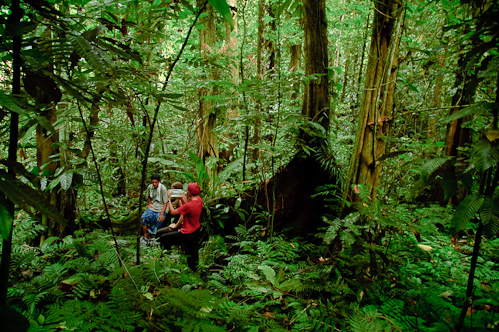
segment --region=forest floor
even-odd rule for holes
[[[235,235],[209,236],[200,249],[199,272],[193,273],[187,268],[185,255],[177,248],[167,252],[156,245],[140,247],[141,265],[136,264],[137,236],[121,235],[115,240],[107,231],[83,229],[63,239],[49,238],[38,248],[26,245],[42,231],[34,221],[25,216],[16,220],[11,267],[11,286],[8,293],[9,305],[29,319],[30,331],[362,331],[452,331],[464,302],[473,242],[473,232],[471,228],[454,242],[446,232],[451,214],[448,208],[399,205],[393,210],[384,210],[378,214],[375,224],[363,211],[332,221],[320,231],[314,244],[302,238],[288,238],[282,234],[265,235],[260,224],[247,227],[240,225],[235,228]],[[497,331],[499,324],[499,239],[483,238],[473,290],[473,302],[467,313],[464,331]]]

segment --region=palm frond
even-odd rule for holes
[[[444,122],[451,122],[462,118],[468,116],[478,115],[479,114],[486,110],[492,109],[497,106],[496,105],[495,103],[481,102],[470,105],[470,106],[463,108],[447,117]]]
[[[484,225],[485,233],[488,237],[492,237],[499,233],[499,196],[495,195],[492,197],[485,197],[484,200],[481,211],[481,218]]]
[[[451,221],[450,228],[451,234],[454,234],[461,230],[466,226],[467,222],[474,218],[477,212],[479,211],[483,204],[484,199],[483,195],[473,194],[467,196],[459,205],[456,210]]]
[[[420,175],[421,173],[421,178],[426,182],[433,173],[448,161],[453,158],[451,157],[437,157],[439,158],[434,158],[427,161],[422,165]]]
[[[472,160],[476,170],[482,172],[496,165],[499,161],[499,151],[495,145],[487,139],[481,139],[476,145],[472,155]]]
[[[107,65],[102,56],[99,52],[99,50],[86,39],[82,36],[69,36],[68,38],[71,43],[79,55],[85,59],[93,68],[99,72],[105,72]]]

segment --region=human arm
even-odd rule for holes
[[[174,208],[172,203],[171,200],[171,193],[172,192],[168,191],[168,202],[167,202],[170,214],[174,216],[174,215],[178,215],[181,213],[176,209]],[[182,205],[181,203],[180,206]]]
[[[146,190],[145,194],[147,195],[148,207],[150,209],[152,209],[152,203],[153,205],[151,198],[151,194],[150,189],[151,191],[151,185],[149,185]]]
[[[178,202],[179,206],[178,204],[179,207],[185,204],[186,204],[187,200],[185,196],[183,196],[179,198],[179,204]]]
[[[178,223],[173,223],[168,226],[172,228],[174,229],[177,229],[178,228],[182,225],[184,217],[185,216],[181,215],[177,222]]]
[[[159,221],[163,222],[165,218],[165,212],[168,206],[169,205],[165,202],[163,205],[161,212],[158,219],[159,219]]]

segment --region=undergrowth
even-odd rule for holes
[[[451,211],[439,206],[417,207],[408,205],[388,206],[366,202],[359,211],[340,220],[325,216],[324,221],[329,225],[317,235],[323,239],[323,245],[310,244],[299,238],[289,239],[282,235],[275,235],[272,241],[264,237],[260,225],[237,227],[235,235],[225,237],[211,236],[200,249],[200,272],[194,274],[187,268],[185,257],[178,248],[166,253],[156,246],[142,248],[142,265],[135,265],[136,238],[123,236],[117,241],[122,257],[118,257],[114,242],[107,232],[100,230],[82,230],[63,239],[48,238],[40,248],[28,245],[41,229],[33,220],[23,215],[17,219],[13,241],[11,286],[8,293],[9,304],[30,321],[30,331],[352,331],[451,331],[464,300],[473,238],[472,228],[454,243],[446,233]],[[498,239],[484,239],[475,280],[474,302],[465,322],[467,331],[497,331],[499,319],[499,261],[497,257]]]

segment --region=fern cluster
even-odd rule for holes
[[[438,232],[449,226],[448,210],[434,206],[415,210],[412,206],[400,205],[394,208],[381,205],[369,205],[364,209],[343,219],[334,219],[321,236],[325,245],[317,245],[275,234],[272,241],[264,237],[259,226],[239,226],[235,236],[224,238],[211,236],[200,251],[201,275],[189,273],[183,255],[176,249],[166,253],[156,246],[143,248],[142,265],[134,265],[136,239],[123,237],[118,242],[123,257],[118,257],[110,235],[104,231],[78,232],[62,240],[51,238],[40,248],[16,244],[13,256],[14,285],[9,289],[9,304],[30,320],[32,331],[57,331],[67,329],[82,331],[130,331],[137,329],[147,331],[355,331],[449,331],[464,297],[470,245],[450,246],[449,237]],[[499,245],[498,240],[484,240],[483,246],[484,257],[479,260],[474,295],[474,312],[466,321],[467,326],[494,326],[493,308],[499,305],[496,299],[499,292],[499,268],[493,254]],[[20,235],[18,243],[26,241]]]

